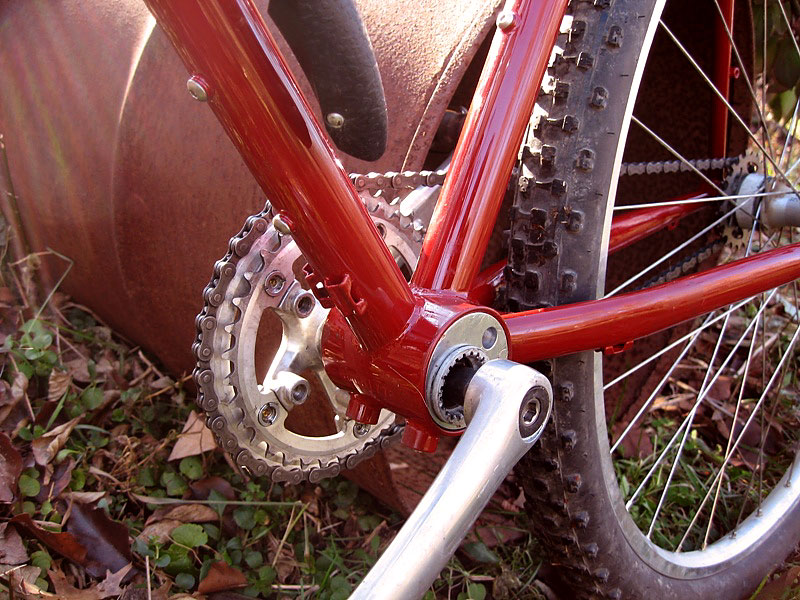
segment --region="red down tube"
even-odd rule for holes
[[[396,338],[405,327],[413,308],[413,295],[326,139],[259,14],[251,0],[145,0],[195,80],[205,89],[209,104],[272,205],[290,227],[293,236],[316,275],[321,279],[335,306],[344,314],[360,341],[368,348],[376,348]]]

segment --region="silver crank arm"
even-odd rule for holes
[[[465,397],[465,415],[468,425],[458,444],[427,492],[393,541],[353,594],[350,599],[408,600],[421,597],[438,576],[478,516],[511,469],[539,438],[549,418],[552,404],[552,388],[546,377],[532,368],[506,360],[492,360],[479,368],[468,386]]]

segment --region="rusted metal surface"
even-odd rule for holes
[[[207,106],[194,102],[186,92],[186,70],[140,1],[63,0],[2,3],[0,7],[0,131],[5,137],[11,174],[25,230],[33,250],[54,249],[76,263],[62,289],[90,307],[116,329],[154,353],[176,374],[193,368],[191,349],[201,292],[230,235],[238,230],[243,219],[263,206],[264,197]],[[421,168],[440,119],[463,74],[492,23],[498,0],[465,0],[455,3],[430,0],[415,2],[413,11],[402,1],[363,0],[358,4],[375,49],[386,91],[390,143],[382,159],[370,164],[341,155],[345,169],[362,172]],[[380,458],[371,475],[375,481],[393,482],[385,461]],[[392,483],[369,489],[390,503],[397,495]],[[319,109],[302,74],[299,81],[319,119]],[[44,261],[54,280],[62,271],[63,263]],[[266,1],[255,2],[265,14]],[[290,65],[296,73],[296,62],[289,56]]]

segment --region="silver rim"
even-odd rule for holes
[[[707,576],[722,569],[754,547],[771,532],[776,530],[798,500],[800,485],[791,480],[799,456],[784,458],[785,471],[780,478],[767,473],[773,459],[764,451],[785,388],[787,371],[791,376],[800,315],[797,305],[796,283],[700,318],[689,332],[676,337],[670,346],[603,384],[603,360],[595,355],[595,397],[599,399],[596,411],[600,451],[613,459],[601,463],[621,527],[635,552],[660,573],[674,577],[691,578]],[[697,352],[698,342],[711,333],[717,333],[698,387],[686,392],[685,407],[661,446],[642,459],[641,480],[631,483],[620,468],[625,438],[671,408],[658,394],[677,380],[683,362]],[[793,185],[800,160],[792,153],[800,99],[795,106],[784,145],[774,148],[763,96],[757,92],[763,73],[746,82],[753,99],[755,119],[762,127],[754,131],[728,106],[734,127],[745,127],[760,171],[771,176],[757,196],[760,201],[776,191],[778,185]],[[628,101],[608,196],[609,204],[604,225],[603,250],[606,257],[619,171],[629,127],[639,127],[679,160],[690,163],[654,130],[653,124],[643,122],[632,114],[647,57],[656,31],[660,29],[678,46],[689,62],[699,69],[695,60],[661,19],[665,0],[656,2]],[[691,479],[691,467],[685,459],[697,444],[699,410],[708,406],[730,421],[729,433],[718,449],[720,467],[696,479],[705,491],[697,495],[696,506],[680,506],[677,491]],[[633,417],[621,432],[608,432],[603,398],[624,386],[625,375],[650,362],[664,360],[671,354],[667,372],[644,401],[639,403]],[[760,207],[755,203],[755,225],[745,233],[738,251],[725,250],[721,260],[729,260],[799,239],[790,227],[766,229],[759,224]],[[746,438],[758,424],[761,438],[753,464],[749,482],[741,494],[739,514],[732,526],[722,527],[719,518],[725,504],[726,516],[741,477],[732,477],[733,465],[743,461]],[[737,212],[742,213],[741,200],[729,198],[738,195],[698,173],[718,194],[708,200],[721,206],[718,218],[697,237],[731,222]],[[668,512],[685,512],[686,531],[674,541],[658,530],[665,521],[677,521]],[[742,385],[731,384],[731,393],[723,402],[711,395],[714,386],[732,375],[737,373]],[[646,279],[646,272],[639,272],[611,290],[607,296],[629,291]],[[759,395],[752,395],[751,374],[760,354],[762,365]],[[662,268],[683,249],[678,247],[650,265],[647,271]],[[598,297],[604,295],[606,265],[602,263],[598,280]],[[782,312],[792,317],[773,324],[773,313]],[[783,352],[773,358],[773,349],[783,347]],[[733,61],[742,59],[735,47]],[[787,12],[778,0],[784,18]]]

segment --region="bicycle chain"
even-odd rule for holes
[[[728,168],[736,164],[741,159],[738,157],[729,157],[727,158],[699,159],[643,162],[622,163],[620,171],[620,176],[626,175],[629,176],[647,174],[661,174],[682,172],[707,171],[718,170]]]
[[[216,329],[217,310],[224,299],[239,262],[248,252],[255,238],[265,233],[272,216],[271,205],[267,203],[263,211],[248,218],[240,231],[230,239],[226,255],[215,263],[212,279],[203,291],[204,307],[195,319],[197,334],[192,349],[197,361],[193,376],[198,389],[197,405],[206,412],[208,427],[216,436],[220,446],[232,455],[236,464],[246,472],[258,476],[268,475],[273,481],[298,483],[307,477],[313,481],[338,474],[341,468],[351,468],[399,439],[404,429],[404,424],[392,424],[354,453],[345,457],[332,457],[332,464],[306,472],[301,468],[288,468],[272,466],[252,455],[248,449],[240,447],[237,438],[231,432],[225,417],[218,412],[219,400],[214,390],[214,375],[209,362],[214,352],[214,333]],[[357,174],[350,174],[351,181],[358,192],[366,192],[374,196],[387,190],[405,190],[422,186],[431,187],[443,184],[447,171],[415,171]],[[693,170],[681,161],[659,161],[644,163],[627,163],[622,165],[620,175],[654,174]],[[697,170],[712,170],[728,167],[739,159],[704,159],[689,161]],[[704,248],[675,268],[682,272],[694,265],[704,252],[710,254],[714,250]],[[649,286],[660,281],[650,281]],[[685,266],[688,261],[693,261],[691,265]]]
[[[373,172],[364,174],[350,173],[350,180],[358,192],[365,191],[373,194],[386,190],[399,190],[415,188],[421,186],[431,187],[444,184],[447,170],[429,171],[418,171],[390,172],[381,173]],[[710,171],[728,168],[736,164],[741,159],[738,157],[728,157],[724,158],[638,162],[622,163],[619,176],[631,176],[645,174],[664,174],[680,172]]]

